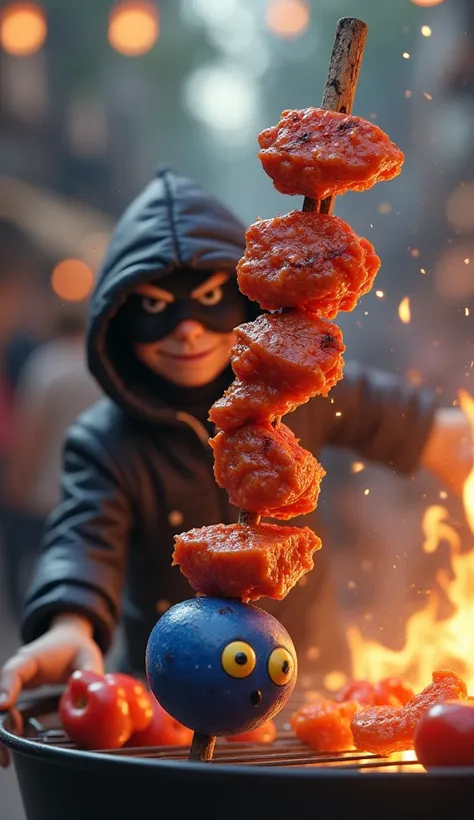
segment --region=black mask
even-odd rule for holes
[[[218,333],[230,333],[238,325],[247,320],[248,302],[238,289],[235,278],[230,278],[222,284],[201,292],[198,298],[190,296],[193,292],[214,275],[213,271],[185,270],[177,271],[149,283],[173,295],[175,301],[168,303],[137,293],[131,293],[120,312],[128,336],[132,342],[146,344],[160,340],[173,332],[179,323],[187,319],[193,319],[209,330]]]

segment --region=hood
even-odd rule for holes
[[[112,399],[130,412],[155,420],[163,413],[163,406],[158,397],[143,390],[132,379],[133,369],[125,340],[114,335],[114,318],[130,292],[141,282],[153,280],[184,268],[196,270],[225,271],[235,277],[237,263],[245,249],[245,228],[229,210],[192,180],[178,175],[168,168],[160,168],[155,177],[129,206],[117,223],[91,300],[87,331],[87,353],[89,369],[101,387]]]

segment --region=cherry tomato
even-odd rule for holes
[[[374,687],[369,681],[356,679],[348,681],[334,697],[335,702],[356,701],[365,705],[375,705],[375,698]]]
[[[277,732],[276,725],[273,720],[270,720],[258,728],[250,731],[239,734],[226,737],[226,740],[232,742],[243,742],[266,743],[271,743],[275,740]]]
[[[76,671],[71,676],[59,702],[59,714],[62,725],[72,740],[83,749],[109,749],[120,748],[131,735],[132,725],[128,703],[123,688],[106,681],[104,677],[91,672]]]
[[[108,673],[104,676],[106,681],[122,687],[129,705],[130,715],[134,732],[143,730],[151,723],[153,715],[153,709],[152,696],[142,681],[129,675],[121,673]]]
[[[474,701],[466,700],[450,700],[435,704],[424,713],[417,724],[414,739],[414,746],[418,761],[427,769],[436,767],[453,766],[459,767],[474,766]]]
[[[415,692],[413,688],[401,679],[395,676],[391,676],[382,679],[374,685],[373,690],[374,688],[375,705],[384,705],[403,706],[415,696]]]
[[[187,746],[191,744],[193,737],[193,731],[180,723],[176,720],[167,712],[163,708],[155,698],[152,699],[153,711],[153,715],[151,721],[147,727],[143,730],[134,732],[125,745],[128,747],[149,746]]]

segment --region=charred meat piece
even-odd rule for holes
[[[177,565],[197,594],[239,599],[244,602],[255,601],[262,597],[282,600],[304,574],[313,568],[313,553],[321,547],[321,541],[309,528],[261,523],[251,525],[235,524],[227,525],[219,524],[193,529],[175,536],[175,547],[173,555],[173,565]]]
[[[283,194],[298,195],[321,199],[334,195],[340,195],[350,190],[363,191],[372,187],[378,182],[390,180],[399,174],[404,160],[404,154],[377,125],[356,116],[311,107],[301,110],[286,110],[282,112],[280,121],[275,125],[262,131],[258,138],[260,147],[259,156],[264,170],[273,181],[274,187]]]
[[[229,432],[243,425],[272,421],[294,410],[299,404],[304,403],[311,397],[307,391],[300,391],[296,394],[291,387],[284,391],[260,381],[254,382],[244,382],[239,379],[235,379],[221,397],[210,407],[209,418],[219,429]]]
[[[231,351],[231,364],[236,377],[249,382],[260,380],[280,389],[292,388],[308,391],[313,395],[321,393],[326,395],[330,389],[342,376],[342,355],[345,349],[340,328],[333,323],[326,322],[307,312],[295,309],[279,314],[262,314],[256,320],[240,325],[235,329],[236,342]]]
[[[276,428],[268,422],[260,424],[245,425],[230,433],[220,431],[210,442],[214,452],[214,475],[217,483],[227,491],[231,503],[259,515],[284,520],[308,513],[315,509],[320,491],[320,483],[325,474],[325,470],[311,453],[300,446],[298,440],[290,429],[281,422]]]
[[[321,316],[332,319],[340,311],[350,311],[356,306],[358,299],[370,290],[380,266],[380,260],[369,241],[358,237],[351,227],[340,218],[323,214],[294,211],[286,215],[256,222],[249,227],[246,233],[246,250],[237,267],[237,276],[239,288],[250,300],[258,302],[263,309],[273,310],[283,307],[304,307]]]
[[[447,700],[468,698],[466,684],[458,674],[449,670],[437,670],[432,674],[433,681],[402,707],[390,706],[371,706],[355,714],[351,724],[355,745],[358,750],[371,752],[382,755],[388,755],[394,752],[413,749],[415,728],[420,718],[433,704]]]
[[[342,378],[344,361],[342,355],[345,349],[341,332],[337,325],[323,320],[307,312],[295,309],[279,314],[263,314],[251,322],[236,327],[237,340],[231,352],[231,365],[237,377],[210,409],[209,418],[218,428],[228,431],[245,424],[271,421],[288,413],[318,394],[327,395],[332,387]]]
[[[344,752],[354,749],[354,742],[352,732],[350,727],[352,718],[362,707],[357,701],[347,701],[339,703],[330,699],[321,698],[313,702],[306,704],[292,714],[291,721],[291,726],[297,737],[317,751],[324,752]]]

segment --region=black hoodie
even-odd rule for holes
[[[48,520],[38,563],[24,609],[21,632],[26,643],[45,632],[54,614],[65,611],[81,613],[93,622],[96,641],[104,652],[109,648],[119,617],[123,623],[127,656],[123,668],[142,674],[147,639],[158,617],[167,607],[194,594],[178,567],[171,567],[174,534],[195,527],[236,520],[238,511],[214,482],[212,452],[208,444],[208,431],[193,415],[165,404],[161,397],[130,383],[130,371],[123,363],[127,343],[114,336],[114,316],[136,284],[182,269],[234,271],[244,248],[244,228],[229,211],[190,180],[163,168],[130,206],[117,224],[93,297],[88,330],[88,367],[108,396],[80,416],[68,432],[65,444],[61,502]],[[431,427],[434,405],[432,396],[400,382],[395,377],[346,363],[344,379],[331,392],[331,400],[317,397],[284,418],[305,447],[317,455],[323,446],[331,444],[352,448],[364,456],[409,474],[416,466]],[[328,670],[345,665],[345,647],[337,626],[337,613],[324,549],[315,555],[315,569],[281,602],[260,602],[285,624],[295,641],[301,666]],[[314,514],[293,521],[318,529]]]

